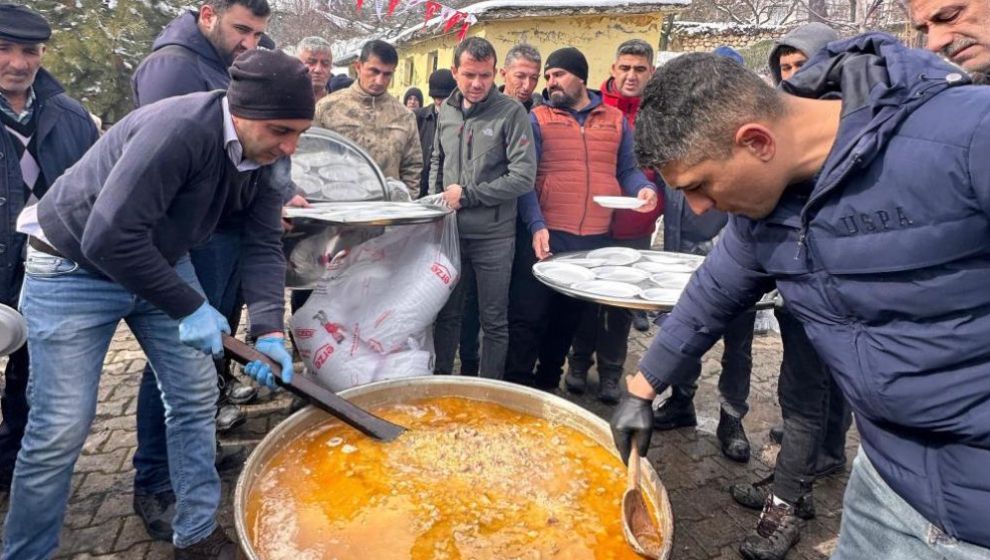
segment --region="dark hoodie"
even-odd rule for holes
[[[170,97],[218,89],[227,89],[230,81],[227,64],[197,26],[197,13],[189,11],[177,17],[164,28],[153,44],[153,52],[142,61],[132,79],[135,106],[140,107]]]
[[[776,285],[853,408],[864,451],[884,481],[911,506],[950,537],[990,548],[990,353],[990,293],[985,286],[990,265],[990,159],[990,88],[965,86],[968,77],[932,53],[907,48],[888,35],[874,33],[831,43],[816,55],[782,89],[798,97],[842,100],[842,115],[832,151],[809,189],[787,188],[774,210],[759,221],[733,215],[722,237],[692,279],[639,366],[654,386],[690,384],[697,375],[688,368],[719,339],[727,323]]]
[[[774,48],[770,51],[768,63],[774,79],[774,84],[778,84],[782,81],[779,58],[782,47],[790,47],[803,52],[809,60],[830,42],[838,40],[840,35],[834,30],[821,22],[812,22],[794,29],[775,42]]]

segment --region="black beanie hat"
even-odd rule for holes
[[[227,94],[231,114],[242,118],[256,120],[293,119],[313,120],[315,109],[314,96],[310,77],[306,68],[300,60],[281,52],[262,49],[251,49],[239,55],[234,61],[229,71],[231,79]]]
[[[440,69],[433,72],[429,78],[429,95],[433,98],[448,98],[457,86],[451,71],[448,69]]]
[[[547,59],[544,69],[545,72],[552,68],[558,68],[563,69],[573,74],[586,83],[588,79],[588,63],[586,58],[581,51],[573,47],[565,47],[552,52]]]

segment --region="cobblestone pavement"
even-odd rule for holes
[[[754,527],[759,514],[736,505],[725,491],[730,484],[755,480],[769,474],[778,447],[768,441],[767,430],[780,419],[775,388],[781,352],[779,337],[772,335],[756,336],[753,349],[754,363],[750,412],[744,420],[755,454],[748,464],[735,463],[721,456],[714,433],[718,415],[717,381],[720,347],[713,349],[705,358],[702,380],[696,399],[699,427],[656,433],[649,455],[669,493],[675,517],[675,560],[740,558],[736,550],[746,533]],[[100,387],[97,417],[76,468],[58,558],[87,559],[92,558],[151,559],[172,557],[171,545],[150,540],[132,509],[133,456],[135,449],[135,415],[138,384],[146,359],[128,330],[120,328],[108,353]],[[827,558],[834,548],[839,525],[842,496],[849,470],[816,484],[817,518],[809,522],[799,545],[787,557],[793,560]],[[222,437],[225,447],[251,447],[288,414],[289,396],[264,392],[258,403],[247,406],[248,422]],[[238,472],[224,473],[221,523],[232,533],[232,495]],[[655,331],[655,327],[648,333],[632,334],[627,370],[632,372]],[[558,394],[576,402],[607,418],[610,409],[589,396],[575,397],[558,390]],[[858,437],[851,431],[847,456],[852,458]],[[9,496],[0,493],[0,514],[6,514]]]

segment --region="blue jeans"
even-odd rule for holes
[[[990,549],[959,541],[947,535],[929,522],[884,482],[861,447],[857,453],[844,497],[838,546],[830,560],[859,560],[867,558],[884,559],[938,560],[990,560]]]
[[[155,376],[149,363],[144,370],[139,388],[137,404],[137,448],[133,458],[135,470],[135,495],[154,495],[171,489],[165,421],[165,410]],[[228,319],[232,329],[236,331],[239,314],[238,296],[240,281],[238,264],[241,250],[241,233],[237,231],[219,231],[214,233],[206,243],[190,251],[190,258],[197,279],[210,304]]]
[[[171,479],[177,495],[176,514],[173,523],[175,546],[185,547],[204,539],[215,529],[221,482],[214,466],[216,375],[211,359],[179,341],[178,322],[118,284],[79,267],[73,261],[30,250],[27,256],[22,308],[28,324],[31,373],[27,391],[30,408],[27,426],[15,469],[5,529],[3,558],[22,560],[47,559],[55,552],[71,487],[72,471],[95,417],[103,360],[121,318],[128,324],[153,367],[164,398]],[[188,257],[177,262],[175,271],[194,288],[200,289]]]

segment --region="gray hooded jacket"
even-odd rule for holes
[[[782,80],[780,66],[781,47],[790,47],[801,51],[809,59],[829,43],[840,38],[837,32],[825,24],[818,22],[813,22],[796,28],[777,40],[769,55],[768,64],[774,79],[774,84],[779,84]]]

